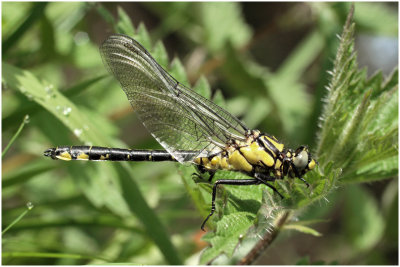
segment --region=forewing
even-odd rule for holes
[[[243,139],[246,129],[242,123],[228,112],[179,83],[162,68],[140,44],[131,38],[123,35],[112,35],[104,42],[100,48],[104,63],[119,81],[131,104],[146,127],[162,146],[180,162],[189,161],[200,155],[205,156],[222,150],[229,139]],[[199,151],[198,155],[183,157],[179,150],[190,150]]]

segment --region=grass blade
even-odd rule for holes
[[[29,115],[25,115],[23,121],[17,131],[11,139],[10,141],[5,148],[2,153],[2,159],[4,156],[7,152],[16,139],[19,135],[26,124],[29,123]]]

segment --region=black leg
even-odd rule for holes
[[[203,167],[204,166],[198,165],[196,167],[199,173],[192,173],[192,176],[195,176],[203,180],[205,180],[205,179],[202,174],[204,174],[208,172],[209,174],[208,183],[209,181],[210,183],[213,178],[216,172],[215,170],[208,170]]]
[[[209,175],[208,182],[211,182],[216,172],[217,171],[208,171]]]
[[[196,177],[202,179],[200,180],[204,180],[204,177],[200,174],[195,172],[193,173],[192,174],[192,178],[194,179]]]
[[[310,186],[308,182],[303,178],[301,177],[297,177],[306,184],[307,188]]]
[[[284,197],[280,194],[276,188],[268,183],[266,182],[274,182],[277,178],[264,174],[260,173],[255,173],[254,176],[254,178],[261,182],[260,183],[264,184],[269,187],[283,199]]]
[[[229,179],[225,180],[218,180],[214,183],[213,187],[212,196],[211,210],[210,213],[203,222],[201,226],[201,229],[205,232],[204,227],[209,218],[212,216],[215,211],[215,203],[217,186],[220,184],[231,185],[257,185],[261,183],[263,183],[258,179],[246,179],[240,180],[232,179]]]

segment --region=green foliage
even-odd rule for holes
[[[126,217],[135,213],[147,230],[149,234],[164,252],[165,257],[172,263],[178,264],[180,261],[176,255],[172,245],[166,235],[160,222],[151,209],[147,205],[136,184],[129,178],[132,174],[126,164],[116,164],[112,165],[89,165],[87,173],[82,173],[78,165],[71,165],[70,169],[72,176],[77,178],[76,183],[96,207],[107,206],[115,215]],[[5,63],[2,65],[3,71],[3,83],[15,90],[19,90],[30,99],[41,105],[49,111],[83,142],[87,144],[101,144],[110,145],[107,140],[109,139],[96,129],[90,120],[71,102],[67,99],[52,85],[46,85],[46,82],[41,82],[28,71],[22,71]],[[122,179],[116,180],[117,176]],[[99,195],[104,196],[99,199]]]
[[[329,221],[336,203],[345,202],[341,218],[342,230],[344,248],[354,252],[353,259],[365,254],[368,263],[381,263],[382,254],[369,253],[387,240],[396,245],[398,183],[394,181],[387,185],[382,201],[360,184],[397,176],[398,90],[397,69],[388,78],[379,72],[368,78],[365,70],[358,70],[354,50],[354,24],[346,23],[334,65],[330,67],[339,43],[335,38],[348,11],[348,3],[329,4],[325,3],[301,4],[313,11],[315,25],[302,40],[293,46],[275,70],[266,68],[245,51],[259,38],[244,15],[243,5],[239,3],[148,3],[140,5],[159,19],[148,31],[140,16],[135,17],[130,9],[117,6],[113,14],[113,4],[85,3],[9,3],[3,4],[3,108],[3,143],[12,145],[3,158],[3,230],[3,264],[108,264],[112,263],[143,264],[235,264],[242,261],[263,241],[266,249],[276,236],[284,242],[289,231],[326,239],[326,244],[334,243],[336,247],[326,247],[332,257],[320,262],[301,255],[300,260],[289,256],[285,263],[305,264],[330,262],[337,264],[335,254],[337,242],[329,242],[329,232],[314,225]],[[198,239],[200,223],[210,212],[212,183],[193,177],[194,167],[165,163],[137,163],[131,164],[83,162],[56,162],[43,158],[42,151],[51,146],[88,144],[119,147],[161,148],[142,128],[134,115],[127,120],[131,108],[118,84],[105,71],[97,48],[106,33],[88,34],[95,13],[96,24],[101,22],[102,31],[127,34],[142,43],[159,63],[178,80],[226,109],[239,117],[251,128],[256,128],[279,137],[289,148],[308,143],[320,166],[305,176],[310,188],[297,179],[285,179],[273,183],[285,199],[262,186],[237,187],[220,185],[217,195],[217,211],[207,224],[208,232],[201,238],[208,243],[205,249]],[[386,14],[385,20],[375,19],[368,10],[375,4],[356,3],[355,21],[360,28],[372,32],[397,34],[397,20],[381,5],[377,3],[377,14]],[[171,36],[184,44],[183,50],[196,51],[187,58],[196,56],[206,69],[186,68],[190,64],[179,60],[177,56],[171,61],[163,44],[171,41]],[[302,10],[293,5],[267,29],[277,27],[282,31],[300,26]],[[317,119],[322,108],[321,97],[325,92],[327,68],[332,70],[317,139],[315,139]],[[223,171],[217,173],[214,179],[244,179],[245,175]],[[285,258],[284,251],[293,251],[292,242],[287,242],[278,259]],[[21,131],[17,130],[27,113],[31,120]],[[310,76],[317,85],[314,94],[310,94]],[[179,48],[172,46],[167,52],[177,55]],[[26,202],[32,203],[36,207],[27,213]],[[218,79],[221,90],[211,91]],[[276,52],[264,50],[268,57]]]
[[[2,159],[4,156],[7,152],[13,143],[19,135],[26,124],[29,123],[29,117],[30,116],[26,115],[23,120],[20,126],[15,134],[7,145],[4,149],[2,153]]]
[[[235,47],[239,47],[245,44],[249,41],[251,35],[251,31],[247,25],[245,24],[241,15],[240,7],[235,3],[223,2],[225,3],[211,3],[207,5],[202,5],[200,8],[200,18],[204,27],[204,39],[211,53],[223,51],[227,43],[231,43]],[[224,9],[224,13],[220,11]],[[218,24],[218,28],[214,26]]]
[[[341,43],[335,60],[330,83],[328,87],[329,94],[325,98],[326,104],[322,113],[317,153],[322,167],[329,162],[333,162],[334,168],[342,168],[341,182],[359,182],[383,179],[396,175],[398,171],[398,145],[397,141],[398,133],[398,74],[397,69],[383,82],[380,71],[370,78],[366,78],[366,70],[357,70],[356,55],[354,51],[354,25],[348,21],[341,38]]]
[[[384,228],[383,217],[378,208],[376,201],[369,195],[370,193],[354,186],[349,186],[346,191],[345,197],[349,199],[348,203],[350,204],[345,207],[345,212],[342,216],[346,226],[345,230],[347,239],[351,243],[353,248],[359,251],[364,251],[373,248],[380,240],[383,234]]]
[[[147,231],[149,237],[153,239],[163,253],[168,262],[172,264],[179,264],[180,260],[171,242],[166,236],[164,228],[155,214],[147,205],[135,182],[128,178],[133,176],[127,164],[101,165],[88,164],[85,171],[82,173],[82,165],[71,165],[67,168],[76,179],[77,185],[96,208],[106,207],[116,216],[128,217],[135,213]],[[109,142],[111,136],[106,136],[96,125],[101,125],[103,122],[97,122],[87,118],[83,108],[79,108],[60,93],[55,86],[45,81],[41,81],[28,71],[23,71],[8,64],[4,63],[2,66],[3,70],[3,82],[7,88],[20,91],[23,94],[31,101],[33,101],[40,105],[51,113],[69,129],[82,143],[89,144],[101,144],[107,146],[115,146],[120,143]],[[146,38],[146,30],[142,27],[138,34],[138,39],[142,39]],[[49,120],[43,123],[51,123]],[[58,135],[61,133],[54,133]]]
[[[357,4],[357,11],[354,16],[354,19],[358,25],[362,25],[359,27],[365,28],[369,32],[379,32],[386,35],[397,36],[398,32],[397,17],[393,15],[389,15],[390,13],[387,6],[383,5],[371,5],[371,3],[365,2]],[[366,12],[367,10],[371,11],[372,8],[375,12]]]

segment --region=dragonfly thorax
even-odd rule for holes
[[[213,154],[207,157],[199,157],[194,160],[195,164],[199,165],[210,171],[219,170],[226,170],[242,172],[252,176],[256,173],[260,173],[268,175],[272,174],[275,178],[283,178],[284,176],[295,177],[302,177],[308,171],[314,168],[316,163],[306,147],[301,146],[294,152],[290,149],[285,149],[284,144],[280,142],[273,136],[261,133],[257,130],[247,131],[245,141],[230,140],[222,151]]]

